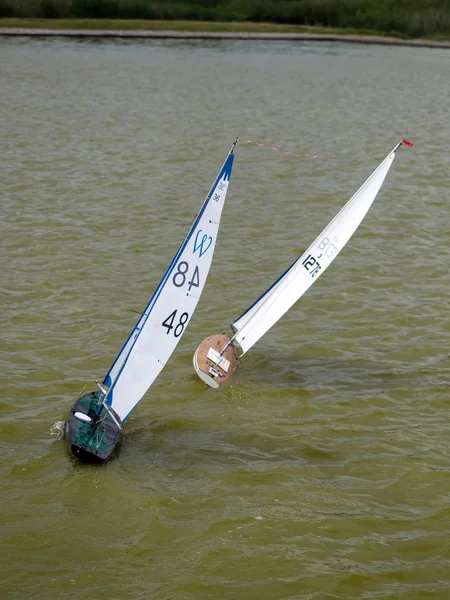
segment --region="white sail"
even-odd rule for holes
[[[200,298],[211,265],[221,217],[233,166],[235,142],[209,193],[188,233],[143,313],[105,378],[104,383],[110,388],[104,401],[111,406],[123,422],[154,381],[172,354],[186,328]]]
[[[244,354],[275,324],[321,275],[347,243],[362,221],[376,197],[395,158],[395,152],[402,143],[399,143],[341,210],[310,246],[272,286],[245,312],[231,325],[235,333],[233,339],[238,342]]]

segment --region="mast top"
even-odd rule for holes
[[[414,144],[405,139],[404,139],[396,145],[392,152],[396,152],[396,151],[401,145],[405,145],[411,148],[415,145]]]

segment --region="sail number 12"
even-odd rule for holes
[[[310,274],[313,278],[321,270],[321,266],[317,260],[310,254],[309,254],[302,263],[302,264],[305,268]]]

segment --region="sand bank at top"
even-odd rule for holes
[[[0,28],[0,35],[9,36],[55,36],[78,37],[117,38],[148,38],[171,39],[200,39],[283,40],[331,41],[353,43],[395,45],[402,46],[450,48],[450,41],[443,41],[420,39],[412,39],[408,40],[385,36],[350,34],[300,33],[284,33],[230,32],[171,31],[167,30],[112,30],[90,29],[55,29],[21,28]]]

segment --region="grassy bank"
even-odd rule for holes
[[[85,19],[95,19],[95,28],[112,29],[178,29],[180,20],[185,23],[183,27],[188,30],[225,31],[236,31],[241,24],[246,31],[321,31],[323,27],[327,32],[341,30],[363,33],[370,32],[408,37],[450,38],[450,0],[190,0],[67,0],[0,0],[0,17],[14,19],[45,18],[54,22],[54,27],[64,28],[68,27],[62,19],[71,19],[71,28],[92,28]],[[27,26],[25,21],[21,21],[20,26]],[[282,30],[277,26],[285,26]]]
[[[370,30],[336,28],[313,26],[282,25],[270,23],[232,22],[179,21],[99,19],[53,19],[31,18],[0,18],[0,28],[17,28],[55,30],[62,31],[66,30],[123,31],[184,31],[193,32],[278,33],[320,33],[342,35],[358,34],[363,35],[387,35],[389,34]],[[397,33],[393,37],[405,38],[405,35]]]

